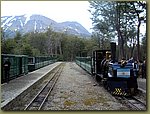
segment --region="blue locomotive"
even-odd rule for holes
[[[137,77],[135,71],[136,71],[134,68],[132,63],[129,63],[125,60],[124,59],[118,62],[116,59],[116,44],[112,42],[111,45],[111,50],[97,50],[93,51],[93,57],[92,55],[90,63],[89,61],[89,56],[88,58],[84,58],[85,60],[84,61],[82,57],[82,62],[79,56],[78,58],[77,56],[76,63],[87,71],[94,76],[95,76],[96,80],[102,82],[104,87],[112,94],[114,95],[118,95],[127,96],[135,94],[137,90],[138,86],[137,81]],[[87,60],[86,59],[88,59],[88,64],[85,62],[83,62]],[[89,62],[90,64],[90,71],[89,68]],[[86,69],[87,68],[89,69]]]

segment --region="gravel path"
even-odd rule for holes
[[[92,77],[83,70],[73,62],[67,62],[59,79],[56,85],[43,108],[43,110],[128,110],[128,108],[122,104],[121,104],[112,96],[102,87],[97,84]]]

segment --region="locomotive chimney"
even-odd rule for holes
[[[111,47],[111,57],[114,63],[116,60],[116,43],[114,42],[112,42],[110,43]]]

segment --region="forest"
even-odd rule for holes
[[[123,2],[115,1],[90,1],[89,11],[93,17],[91,18],[93,26],[92,30],[93,30],[92,34],[90,38],[85,38],[73,35],[70,35],[66,33],[58,32],[53,31],[50,26],[45,32],[41,33],[37,32],[33,32],[27,33],[22,35],[21,33],[17,32],[15,38],[8,38],[5,33],[2,27],[1,30],[1,53],[10,54],[14,54],[34,56],[52,56],[56,55],[60,60],[65,61],[74,61],[76,56],[92,56],[92,51],[100,49],[110,49],[110,42],[117,42],[117,59],[121,59],[123,56],[127,59],[133,57],[138,60],[142,60],[146,58],[147,48],[147,37],[146,30],[143,35],[140,30],[142,25],[146,25],[146,1],[126,1],[128,2],[122,1]]]

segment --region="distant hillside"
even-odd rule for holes
[[[7,35],[9,37],[14,37],[16,33],[16,31],[18,31],[23,34],[30,32],[35,32],[35,31],[39,32],[43,32],[46,31],[49,26],[55,31],[60,32],[64,32],[70,34],[77,35],[83,37],[90,37],[91,34],[80,24],[77,22],[73,22],[65,21],[67,22],[58,23],[55,21],[44,16],[40,15],[21,15],[19,16],[5,16],[1,17],[1,26],[4,30],[6,36]]]

